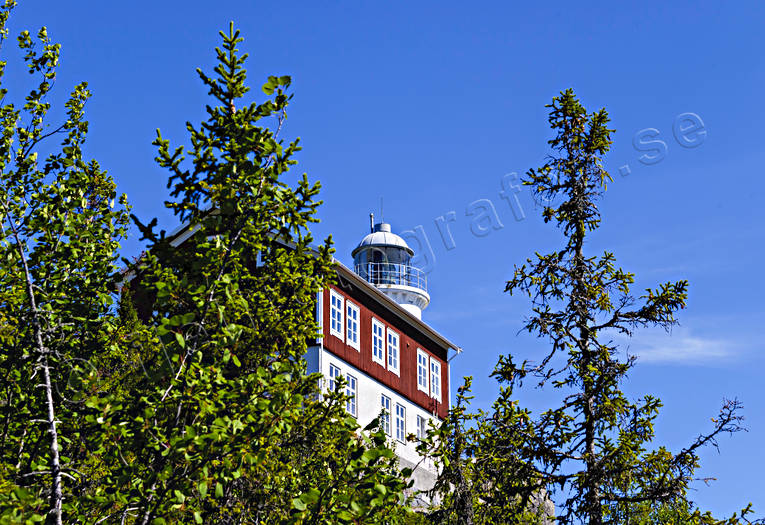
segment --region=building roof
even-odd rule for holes
[[[340,277],[346,279],[354,284],[363,292],[368,296],[391,311],[399,320],[424,333],[435,342],[447,350],[451,349],[458,353],[462,353],[462,348],[447,339],[423,321],[416,317],[393,300],[373,285],[344,265],[340,262],[334,259]]]

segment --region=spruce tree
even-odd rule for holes
[[[615,344],[615,336],[631,337],[637,328],[657,326],[668,330],[677,323],[676,312],[686,306],[688,284],[685,280],[663,283],[635,298],[630,289],[635,276],[619,267],[611,251],[596,255],[586,253],[588,236],[600,226],[601,216],[597,204],[611,178],[602,165],[602,156],[610,149],[612,131],[605,108],[589,114],[570,89],[553,98],[548,119],[555,136],[549,141],[552,151],[545,165],[527,172],[524,182],[543,203],[542,218],[561,229],[565,242],[558,251],[536,257],[515,268],[513,278],[507,282],[506,291],[525,293],[533,302],[532,312],[525,322],[525,330],[549,341],[551,350],[533,367],[516,367],[510,358],[502,359],[494,373],[505,385],[504,396],[530,372],[544,385],[550,384],[564,394],[563,404],[517,426],[517,409],[509,419],[502,411],[495,412],[493,421],[499,430],[517,433],[515,457],[536,467],[536,484],[561,495],[559,523],[633,523],[632,513],[669,504],[686,508],[688,490],[698,466],[698,452],[703,446],[715,445],[718,435],[740,431],[740,402],[726,401],[710,430],[694,439],[688,447],[674,454],[664,447],[650,449],[654,434],[653,424],[662,403],[650,393],[633,402],[624,393],[621,386],[636,361]],[[687,515],[690,523],[706,519],[695,509]]]
[[[380,429],[359,429],[355,419],[345,412],[345,398],[340,392],[322,392],[319,375],[307,375],[304,357],[308,342],[318,337],[314,296],[332,282],[334,273],[330,238],[314,249],[308,226],[316,220],[319,184],[291,173],[300,143],[281,138],[291,97],[289,76],[270,77],[262,87],[263,101],[247,101],[246,55],[237,50],[242,39],[233,26],[222,34],[214,76],[198,71],[213,101],[206,108],[207,120],[198,125],[187,123],[191,148],[174,148],[157,132],[157,164],[169,171],[170,199],[165,203],[186,227],[183,243],[156,228],[156,219],[147,224],[135,219],[147,243],[145,255],[132,268],[130,284],[141,323],[125,313],[138,333],[147,329],[153,337],[131,337],[131,345],[152,346],[141,350],[146,377],[132,391],[92,398],[90,421],[99,440],[95,447],[104,459],[105,473],[88,495],[92,518],[139,523],[279,523],[396,522],[411,517],[405,494],[407,472],[399,472],[394,454]]]
[[[613,340],[632,336],[637,328],[657,326],[668,330],[678,322],[674,314],[686,305],[688,282],[667,282],[636,297],[630,291],[634,276],[618,267],[613,253],[590,255],[586,249],[589,236],[599,227],[601,218],[597,204],[611,179],[601,162],[610,147],[612,131],[606,110],[588,113],[570,89],[553,98],[548,119],[555,136],[549,141],[552,151],[545,165],[528,171],[523,181],[543,205],[542,218],[562,229],[564,245],[553,253],[536,255],[517,268],[505,291],[526,294],[532,301],[532,314],[525,319],[523,329],[549,342],[549,349],[537,362],[517,365],[510,355],[501,356],[492,376],[500,381],[500,394],[488,412],[468,412],[470,377],[458,395],[458,402],[442,425],[434,429],[420,448],[435,458],[442,469],[434,491],[441,502],[428,514],[433,523],[455,524],[496,523],[678,524],[748,523],[751,507],[721,522],[692,503],[688,494],[703,446],[716,446],[719,435],[741,431],[740,402],[726,400],[711,429],[695,438],[686,448],[674,454],[664,447],[652,448],[654,424],[662,402],[650,393],[633,402],[621,388],[635,362]],[[516,390],[531,379],[541,388],[554,388],[561,394],[562,404],[536,415],[519,404]]]

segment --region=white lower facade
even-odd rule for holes
[[[355,415],[359,424],[363,428],[382,413],[384,395],[389,400],[390,406],[389,425],[391,446],[399,458],[401,467],[413,468],[414,488],[418,491],[430,490],[435,482],[437,472],[431,460],[423,460],[416,450],[417,442],[397,439],[397,429],[398,419],[402,419],[404,423],[403,435],[418,434],[418,418],[424,419],[427,428],[430,421],[438,424],[438,418],[420,406],[415,404],[375,379],[320,346],[313,346],[308,349],[306,356],[309,373],[321,372],[325,379],[323,388],[327,388],[331,368],[345,377],[352,376],[355,380],[356,391],[355,400]],[[403,419],[396,405],[404,409]]]

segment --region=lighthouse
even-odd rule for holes
[[[400,236],[392,232],[390,224],[382,222],[374,224],[373,216],[370,214],[371,232],[364,237],[352,252],[354,272],[394,301],[407,311],[419,319],[431,300],[427,290],[427,278],[423,271],[410,263],[415,253]]]
[[[448,415],[450,386],[449,368],[451,359],[462,350],[421,320],[422,311],[430,302],[425,274],[411,262],[415,253],[402,237],[393,233],[389,224],[371,219],[370,230],[352,251],[353,265],[348,267],[338,260],[333,261],[338,278],[316,296],[316,321],[320,328],[320,336],[310,344],[306,354],[307,371],[322,373],[326,390],[334,390],[340,376],[345,379],[346,410],[363,428],[376,418],[399,459],[400,466],[412,468],[413,491],[427,491],[433,487],[438,472],[431,460],[423,458],[417,450],[417,440],[425,437],[431,423],[436,424]]]

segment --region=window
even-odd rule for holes
[[[441,401],[441,367],[440,363],[431,357],[430,360],[430,372],[431,378],[430,391],[430,395],[435,398],[439,401]]]
[[[331,290],[330,297],[330,333],[343,340],[343,297],[333,290]]]
[[[397,403],[395,409],[396,410],[395,415],[396,439],[400,441],[404,442],[406,438],[405,431],[405,407]]]
[[[346,410],[352,415],[357,416],[356,407],[357,379],[348,373],[345,378],[346,383],[345,388],[346,388],[345,393],[348,398],[346,401]],[[342,375],[340,370],[337,366],[330,364],[329,369],[329,390],[334,391],[338,385],[338,380]]]
[[[329,390],[334,391],[337,385],[336,381],[339,376],[340,378],[340,369],[335,366],[330,364],[329,369]]]
[[[424,416],[417,415],[417,423],[416,434],[418,439],[423,439],[427,437],[428,421]]]
[[[346,377],[346,394],[348,397],[346,404],[346,408],[349,413],[354,416],[358,415],[357,414],[356,409],[356,400],[357,382],[355,377],[349,374]]]
[[[389,329],[387,331],[387,345],[388,365],[388,369],[398,375],[399,375],[399,335],[395,332]]]
[[[384,325],[373,318],[372,321],[372,357],[374,361],[384,366],[385,352]]]
[[[359,308],[349,301],[346,301],[346,343],[357,350],[360,350],[359,341]]]
[[[428,356],[423,350],[418,348],[417,351],[417,388],[427,394],[429,393],[428,386]]]
[[[390,403],[390,398],[383,394],[381,397],[381,409],[382,413],[381,418],[381,426],[384,431],[387,435],[391,435],[390,416],[391,418]]]

